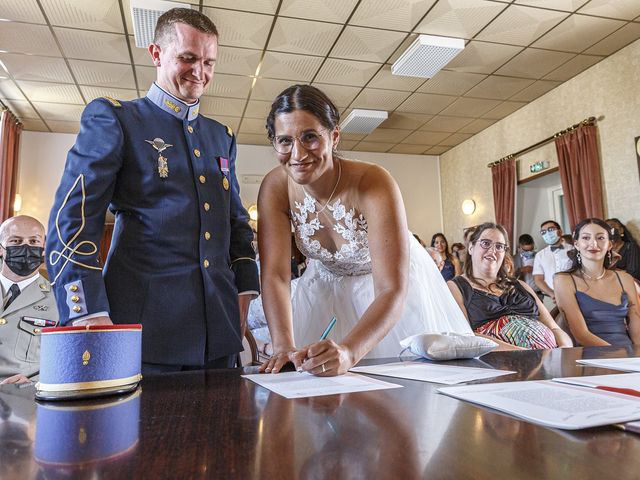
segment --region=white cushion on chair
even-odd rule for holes
[[[496,348],[498,344],[489,339],[472,335],[465,335],[449,332],[439,334],[429,333],[418,334],[408,337],[400,341],[401,346],[408,349],[414,354],[418,356],[433,360],[446,360],[472,358],[478,357],[487,353]]]

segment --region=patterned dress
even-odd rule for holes
[[[323,207],[310,194],[290,182],[290,198],[294,199],[290,212],[298,248],[307,258],[307,269],[301,277],[292,298],[294,335],[296,345],[300,347],[317,341],[333,315],[338,322],[328,338],[340,343],[353,328],[374,299],[374,289],[371,258],[368,241],[368,225],[364,216],[339,198]],[[424,332],[455,332],[465,334],[472,334],[471,328],[452,296],[445,282],[432,259],[410,234],[410,265],[408,294],[403,314],[391,331],[365,358],[387,358],[396,356],[402,351],[398,341],[408,336]]]

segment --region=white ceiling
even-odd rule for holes
[[[350,150],[439,155],[640,37],[640,0],[191,0],[192,5],[212,17],[220,32],[219,58],[213,83],[202,100],[202,112],[227,124],[237,132],[240,144],[266,144],[265,117],[274,96],[293,83],[311,83],[326,91],[345,115],[353,108],[388,110],[390,118],[370,135],[344,134],[341,149]],[[105,95],[125,100],[143,96],[156,75],[146,51],[135,47],[128,0],[0,0],[0,59],[7,70],[0,69],[0,98],[21,120],[26,130],[77,133],[82,109],[93,98]],[[465,38],[467,48],[432,79],[391,76],[390,66],[420,33]]]

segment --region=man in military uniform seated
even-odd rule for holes
[[[76,143],[70,151],[51,214],[47,253],[48,268],[63,323],[76,325],[142,323],[142,374],[202,368],[226,368],[234,366],[245,326],[249,301],[260,291],[247,211],[242,207],[235,171],[236,139],[230,128],[199,114],[199,99],[212,79],[218,45],[218,33],[211,19],[193,9],[173,9],[159,17],[153,43],[148,48],[158,73],[145,98],[125,102],[103,97],[91,102],[84,111]],[[98,257],[106,207],[116,214],[112,244],[103,272]]]
[[[42,328],[56,326],[58,322],[58,314],[55,301],[49,282],[39,274],[38,270],[44,261],[43,252],[45,237],[45,229],[39,221],[29,216],[15,216],[0,224],[0,255],[3,259],[0,274],[3,301],[0,311],[0,380],[4,383],[23,383],[39,372],[40,332]]]

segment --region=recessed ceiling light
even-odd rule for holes
[[[173,8],[192,8],[189,4],[160,0],[131,0],[130,6],[135,39],[135,45],[139,48],[147,48],[153,41],[156,24],[159,17],[167,11]]]
[[[396,75],[426,78],[431,78],[464,49],[464,40],[455,38],[426,35],[420,35],[392,66],[392,74]]]
[[[340,131],[347,133],[370,133],[378,127],[382,122],[388,118],[388,114],[386,111],[357,109],[353,109],[350,113],[340,125]]]

